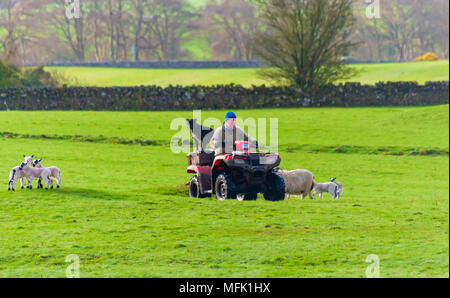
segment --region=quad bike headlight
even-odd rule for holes
[[[276,162],[278,158],[278,156],[276,155],[272,155],[268,156],[264,156],[260,157],[260,163],[263,164],[272,164]]]
[[[244,159],[236,159],[235,157],[234,162],[237,164],[243,164],[241,165],[246,164],[246,160]]]

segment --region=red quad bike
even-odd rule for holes
[[[235,142],[235,150],[230,154],[219,155],[215,156],[214,152],[201,151],[188,154],[188,165],[187,172],[195,174],[191,179],[189,185],[189,196],[197,198],[208,197],[215,193],[218,200],[230,199],[247,200],[256,200],[258,193],[263,193],[265,199],[271,201],[277,201],[284,200],[285,196],[285,184],[283,178],[273,169],[280,164],[280,156],[275,153],[250,152],[250,146],[249,142]]]

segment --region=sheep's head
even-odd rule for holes
[[[28,165],[26,162],[22,162],[19,167],[19,170],[24,170],[22,169]]]
[[[337,178],[335,177],[330,179],[331,182],[335,182]]]
[[[33,160],[34,155],[28,156],[24,155],[23,158],[24,156],[24,162],[27,164],[31,164]]]
[[[33,167],[41,166],[40,165],[40,163],[42,159],[37,159],[33,160],[33,164],[32,162]]]

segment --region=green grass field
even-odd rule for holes
[[[265,109],[236,111],[241,118],[279,118],[279,149],[282,159],[281,167],[288,169],[303,168],[311,170],[318,181],[323,182],[334,176],[344,183],[344,198],[335,202],[326,194],[323,201],[294,198],[279,202],[265,202],[261,196],[254,202],[218,201],[214,198],[190,199],[187,194],[186,155],[172,153],[168,144],[173,134],[179,130],[170,130],[171,119],[192,117],[192,112],[0,112],[0,171],[4,177],[0,197],[0,277],[65,277],[67,255],[74,254],[80,256],[80,277],[364,277],[368,264],[364,261],[369,254],[379,255],[381,277],[449,277],[449,105],[431,107],[377,108]],[[42,158],[44,165],[58,165],[62,171],[62,188],[57,190],[17,190],[13,193],[6,190],[9,170],[20,163],[23,154],[33,154]],[[102,140],[99,136],[129,139],[145,138],[156,142],[149,146],[116,144],[111,138]],[[223,118],[224,111],[205,111],[202,116]],[[412,156],[411,150],[421,153]]]
[[[144,69],[122,68],[80,67],[46,67],[47,70],[59,72],[64,76],[66,81],[69,85],[86,86],[122,86],[155,85],[161,86],[176,85],[204,85],[229,84],[231,83],[238,84],[248,87],[252,85],[270,85],[273,83],[260,77],[258,73],[258,69],[252,68],[214,69]],[[428,62],[361,64],[351,66],[357,69],[359,75],[346,81],[359,82],[365,84],[374,84],[380,81],[415,81],[422,84],[428,81],[432,81],[449,80],[449,61]]]

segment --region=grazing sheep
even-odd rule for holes
[[[23,161],[19,167],[19,170],[23,170],[27,179],[27,184],[28,184],[27,188],[32,189],[32,182],[35,178],[39,178],[43,180],[46,184],[46,190],[48,190],[48,186],[51,181],[50,177],[51,173],[49,169],[45,168],[41,168],[39,169],[35,168],[31,168],[27,163],[24,162]]]
[[[332,195],[333,199],[339,198],[339,196],[338,185],[332,182],[322,183],[317,183],[315,181],[313,186],[314,192],[314,200],[318,192],[320,199],[323,199],[323,193],[326,192],[330,193]]]
[[[57,188],[60,188],[61,182],[61,177],[60,175],[61,173],[59,168],[54,166],[50,167],[43,167],[40,162],[43,160],[41,159],[35,159],[32,164],[34,168],[45,168],[49,169],[51,173],[50,178],[53,178],[57,180],[58,181]],[[38,188],[42,188],[41,178],[38,181]],[[51,189],[53,189],[53,181],[51,181]]]
[[[333,179],[332,177],[330,181],[336,184],[337,186],[338,184],[339,192],[339,197],[343,196],[343,184],[341,182],[337,182],[336,179],[337,179],[335,176]]]
[[[15,191],[14,186],[16,181],[20,179],[21,181],[21,186],[22,190],[24,188],[23,181],[24,176],[25,178],[25,173],[21,170],[18,168],[21,166],[17,166],[13,168],[12,168],[10,172],[8,186],[8,191],[13,190],[11,191]]]
[[[289,198],[291,194],[296,195],[301,195],[304,199],[308,194],[311,200],[312,198],[311,192],[313,187],[314,181],[314,177],[312,173],[306,170],[299,169],[290,171],[283,170],[279,169],[278,172],[283,178],[285,183],[286,189],[286,193]]]

